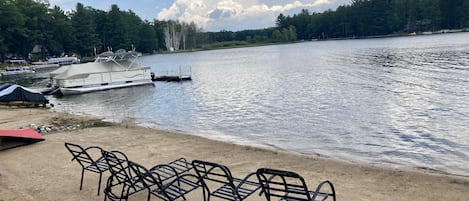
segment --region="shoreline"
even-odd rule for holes
[[[427,170],[406,170],[398,168],[382,167],[366,164],[349,163],[321,156],[308,156],[282,151],[276,151],[212,140],[190,134],[137,126],[130,123],[115,123],[108,125],[99,125],[64,131],[51,132],[44,135],[45,141],[0,152],[0,200],[6,201],[17,200],[102,200],[104,195],[96,196],[96,184],[98,179],[95,174],[85,173],[83,191],[79,191],[80,169],[78,163],[70,161],[71,157],[63,145],[65,141],[85,146],[99,146],[105,149],[123,151],[133,160],[147,167],[184,157],[190,160],[201,159],[223,164],[229,167],[235,177],[241,177],[261,167],[269,167],[289,170],[297,172],[305,178],[310,188],[314,189],[321,180],[328,179],[335,185],[338,199],[354,201],[367,200],[413,200],[417,201],[436,200],[466,200],[469,196],[469,178],[435,173]],[[95,121],[95,118],[51,111],[47,109],[20,108],[8,109],[0,108],[0,129],[13,129],[32,124],[41,125],[50,123],[53,118],[68,118],[71,123]],[[197,191],[188,195],[187,200],[200,201],[200,195]],[[146,198],[146,193],[136,195],[129,200],[139,200]],[[265,198],[254,195],[247,200],[264,200]]]
[[[420,172],[426,174],[430,174],[448,176],[465,178],[469,179],[469,175],[453,173],[446,171],[425,166],[407,166],[403,164],[399,163],[392,163],[380,162],[372,163],[357,159],[351,158],[345,158],[335,157],[328,155],[317,153],[316,152],[306,153],[285,149],[272,145],[268,145],[256,143],[244,143],[234,140],[230,139],[226,139],[226,142],[223,137],[215,138],[211,138],[206,136],[208,135],[198,134],[193,132],[174,129],[164,128],[159,128],[155,126],[151,126],[139,125],[139,123],[132,120],[124,119],[117,119],[118,121],[111,119],[101,119],[102,121],[115,124],[121,124],[125,126],[134,126],[161,131],[197,137],[205,139],[210,140],[246,147],[251,147],[255,149],[263,149],[269,151],[276,152],[280,152],[288,154],[296,155],[304,157],[317,157],[329,160],[332,160],[341,163],[345,163],[353,165],[371,166],[372,167],[388,169],[396,169],[406,171]],[[101,117],[98,117],[81,113],[70,113],[68,114],[80,116],[88,118],[93,118],[97,119]],[[56,111],[51,108],[54,112],[60,113],[63,111]]]

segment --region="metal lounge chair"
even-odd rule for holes
[[[309,191],[307,186],[303,177],[298,174],[294,172],[288,171],[271,169],[265,168],[261,168],[256,171],[259,182],[262,187],[261,193],[263,193],[268,201],[272,201],[272,197],[277,197],[283,201],[324,201],[331,197],[333,201],[336,201],[336,197],[335,190],[333,185],[330,181],[326,180],[321,182],[317,187],[315,191]],[[329,192],[325,192],[323,188],[325,185],[329,187]]]
[[[108,164],[111,175],[108,179],[105,191],[105,201],[108,197],[111,200],[128,200],[129,196],[141,191],[146,190],[148,191],[148,200],[150,200],[150,195],[155,193],[153,191],[158,185],[159,187],[164,186],[161,182],[168,180],[181,177],[179,175],[192,169],[191,165],[183,158],[178,159],[166,164],[157,165],[149,170],[142,166],[134,162],[129,160],[125,154],[119,151],[107,151],[103,150],[102,153]],[[158,179],[153,178],[154,174]]]
[[[127,200],[130,195],[134,194],[143,190],[148,190],[150,194],[150,189],[147,188],[146,184],[141,181],[137,171],[136,173],[130,166],[131,162],[125,154],[119,151],[108,151],[102,150],[102,154],[109,167],[109,171],[111,172],[111,176],[108,178],[104,192],[105,192],[105,200],[109,199],[112,200]]]
[[[153,195],[163,200],[168,201],[172,201],[182,197],[185,201],[187,199],[183,196],[201,186],[200,185],[198,177],[192,174],[178,174],[176,170],[169,165],[165,164],[158,165],[149,170],[142,166],[138,164],[133,162],[129,162],[129,166],[138,174],[139,178],[139,182],[143,183],[150,192],[148,196],[148,200],[150,200],[150,195]],[[170,173],[171,170],[175,172]]]
[[[260,188],[260,186],[255,179],[250,177],[255,176],[255,173],[250,173],[243,179],[233,177],[230,171],[226,166],[216,163],[198,160],[194,160],[192,164],[195,171],[201,181],[204,188],[203,192],[205,201],[209,201],[211,196],[233,201],[240,201],[244,200],[251,195]],[[214,188],[216,190],[211,191],[210,188]]]
[[[82,168],[80,186],[80,190],[82,190],[83,181],[84,175],[85,170],[92,172],[99,173],[98,192],[99,196],[100,191],[102,176],[103,172],[107,171],[109,167],[105,161],[101,154],[102,149],[96,146],[92,146],[85,148],[79,145],[65,142],[65,146],[70,152],[73,156],[72,161],[75,160],[79,163]]]
[[[179,158],[167,164],[163,164],[157,165],[151,168],[150,172],[158,173],[159,177],[163,181],[170,179],[174,177],[185,173],[191,170],[192,169],[192,165],[184,158]]]

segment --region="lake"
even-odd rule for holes
[[[145,56],[140,59],[141,64],[151,65],[153,71],[161,73],[176,72],[181,68],[184,72],[191,71],[192,81],[178,83],[172,82],[156,82],[154,86],[137,87],[105,91],[61,98],[51,98],[56,110],[100,117],[110,121],[130,121],[143,126],[182,132],[233,143],[288,151],[310,155],[319,155],[351,162],[403,168],[427,168],[459,175],[469,176],[469,33],[373,39],[304,42],[294,44]]]

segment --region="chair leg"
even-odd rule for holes
[[[205,184],[202,188],[203,192],[203,195],[204,201],[207,201],[207,198]],[[209,192],[207,193],[209,194]],[[209,196],[211,195],[207,195]],[[208,199],[209,201],[209,198]]]
[[[81,179],[80,186],[80,192],[82,189],[83,180],[84,174],[84,169],[82,169]]]
[[[151,190],[152,189],[148,188],[148,194],[147,201],[150,201],[151,197]]]
[[[99,178],[98,188],[98,192],[97,194],[99,197],[100,193],[100,189],[102,177],[102,173],[101,171]]]

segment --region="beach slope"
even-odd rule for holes
[[[18,109],[0,108],[0,129],[14,129],[32,124],[39,125],[47,125],[59,122],[63,124],[82,124],[73,129],[51,132],[44,135],[45,141],[0,152],[0,200],[6,201],[59,200],[103,200],[103,194],[97,196],[98,175],[86,171],[82,191],[79,190],[81,169],[76,161],[71,161],[71,155],[64,147],[65,141],[86,146],[99,146],[107,150],[119,150],[127,154],[130,159],[147,167],[162,163],[166,163],[181,157],[211,161],[224,164],[230,168],[234,176],[241,177],[262,167],[266,167],[296,171],[305,178],[312,189],[322,180],[330,180],[335,186],[339,201],[417,201],[440,200],[465,201],[469,200],[469,178],[439,174],[422,169],[408,170],[386,168],[360,164],[352,164],[333,160],[317,156],[307,156],[236,145],[206,139],[190,135],[140,127],[126,124],[110,124],[88,123],[100,121],[91,118],[58,113],[45,109]],[[197,190],[188,195],[187,200],[194,201],[202,201],[202,190]],[[132,196],[130,200],[146,200],[146,192]],[[266,200],[255,194],[247,200]],[[104,187],[108,172],[104,177],[102,185]]]

